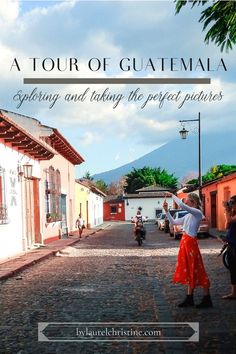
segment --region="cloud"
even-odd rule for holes
[[[97,134],[94,133],[90,131],[85,132],[80,138],[79,136],[79,143],[84,146],[87,146],[93,144],[95,142],[97,142],[101,140],[101,137]]]
[[[176,127],[176,122],[174,121],[168,121],[160,122],[156,120],[152,119],[141,119],[140,122],[141,124],[145,125],[147,129],[153,130],[157,132],[161,132],[168,131],[168,130]]]
[[[15,0],[1,0],[0,13],[0,27],[10,25],[14,23],[18,17],[19,13],[19,1]]]
[[[119,70],[119,59],[125,57],[141,59],[167,57],[219,58],[224,57],[228,67],[228,72],[203,72],[202,77],[211,76],[212,82],[211,86],[189,85],[176,86],[166,85],[89,85],[39,85],[37,89],[47,93],[58,93],[63,98],[66,94],[81,95],[89,88],[88,100],[84,102],[67,102],[62,99],[51,110],[46,102],[26,102],[18,112],[36,117],[44,123],[57,127],[68,135],[72,144],[81,145],[91,152],[92,159],[98,146],[103,146],[105,151],[111,150],[109,158],[113,160],[119,150],[120,163],[130,158],[135,158],[177,136],[180,119],[194,119],[200,110],[203,118],[202,131],[215,131],[225,129],[235,129],[235,100],[234,93],[236,89],[235,76],[235,51],[224,55],[213,45],[206,46],[203,41],[204,37],[201,26],[198,22],[201,6],[192,10],[186,7],[179,15],[174,16],[174,2],[126,2],[106,1],[88,2],[74,1],[52,2],[46,5],[42,2],[35,2],[35,7],[30,3],[31,9],[19,12],[19,1],[1,0],[0,15],[0,73],[1,79],[0,96],[1,107],[16,111],[16,104],[12,100],[12,96],[20,89],[27,93],[34,89],[34,85],[22,85],[22,78],[37,75],[43,77],[139,77],[194,76],[196,73],[149,71],[137,71],[123,72]],[[139,88],[145,97],[150,93],[168,92],[173,93],[181,89],[183,95],[200,91],[223,92],[223,99],[219,102],[207,102],[187,101],[180,110],[176,102],[165,102],[162,109],[158,108],[158,102],[151,101],[144,109],[140,109],[140,102],[128,102],[122,99],[116,108],[111,100],[104,102],[89,101],[90,94],[95,91],[100,94],[109,87],[109,93],[126,95],[132,90]],[[77,57],[79,62],[80,71],[48,72],[43,71],[40,63],[45,57],[62,58]],[[87,65],[88,59],[93,57],[102,58],[106,57],[111,59],[106,71],[91,72]],[[21,72],[9,69],[15,56],[20,60]],[[33,72],[29,61],[30,57],[39,57],[37,73]],[[126,153],[135,146],[135,152]]]
[[[114,159],[116,161],[120,160],[120,155],[121,154],[117,153]]]

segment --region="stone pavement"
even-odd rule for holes
[[[184,297],[185,289],[180,285],[173,284],[171,280],[175,266],[179,242],[163,232],[157,231],[156,225],[147,225],[147,239],[142,247],[138,247],[137,243],[132,237],[132,225],[117,223],[106,229],[65,248],[59,252],[57,257],[51,257],[22,271],[19,276],[15,276],[0,282],[0,334],[0,354],[158,354],[226,354],[235,354],[234,344],[236,332],[235,301],[223,301],[220,297],[229,291],[229,273],[223,266],[221,257],[217,256],[221,247],[219,240],[215,238],[204,239],[199,242],[205,265],[211,281],[211,293],[214,305],[211,309],[199,310],[195,308],[180,309],[176,306]],[[133,322],[137,323],[170,322],[199,322],[200,334],[199,342],[166,342],[124,341],[100,342],[93,341],[83,342],[79,336],[77,341],[60,341],[60,331],[56,332],[59,340],[46,342],[38,341],[38,322],[92,322],[101,323]],[[195,296],[196,304],[202,296],[201,289],[197,289]]]
[[[221,237],[226,235],[226,231],[220,231],[215,228],[210,228],[209,232],[211,236],[217,238],[221,238]]]
[[[74,231],[67,239],[62,239],[54,241],[47,245],[36,248],[29,251],[18,256],[10,258],[1,262],[0,263],[0,280],[6,279],[18,273],[28,267],[40,261],[42,261],[56,254],[66,247],[71,246],[75,244],[80,241],[78,231]],[[93,229],[84,229],[82,236],[82,238],[85,238],[96,233],[97,232],[104,229],[109,226],[109,223],[105,223]]]
[[[26,268],[38,262],[46,259],[54,255],[64,249],[65,247],[73,245],[80,241],[77,230],[70,235],[68,239],[61,239],[53,242],[43,247],[36,248],[18,256],[12,257],[7,260],[0,262],[0,280],[6,279],[16,274]],[[92,229],[85,229],[83,232],[82,238],[87,237],[93,234],[110,226],[111,222],[105,222],[96,228]],[[218,238],[224,233],[212,228],[210,231],[210,236]]]

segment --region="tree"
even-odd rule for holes
[[[107,195],[122,195],[126,186],[126,177],[122,176],[118,181],[110,183],[107,188],[107,192],[106,190]]]
[[[91,175],[89,171],[86,171],[85,175],[82,177],[87,180],[93,181],[94,179]]]
[[[216,165],[210,168],[208,172],[203,176],[203,182],[208,182],[217,178],[219,178],[223,176],[228,174],[228,173],[236,171],[236,165],[228,165],[222,164],[224,165]]]
[[[221,165],[216,165],[211,167],[202,177],[203,184],[211,181],[224,176],[232,172],[236,172],[236,165],[227,165],[223,164]],[[187,182],[188,185],[192,185],[190,186],[190,190],[191,189],[198,186],[198,179],[192,179]],[[191,186],[194,187],[192,188],[191,187]]]
[[[99,179],[101,180],[97,180],[95,183],[95,186],[100,190],[106,194],[107,192],[107,184],[103,181],[105,180]]]
[[[172,174],[168,174],[168,173],[164,168],[162,171],[160,167],[156,168],[146,167],[142,167],[144,168],[138,169],[133,168],[131,172],[126,175],[127,179],[126,180],[127,185],[125,189],[127,193],[134,193],[137,189],[148,186],[157,184],[164,187],[175,188],[176,188],[177,184],[177,178]]]
[[[193,180],[197,180],[198,176],[198,173],[195,171],[190,171],[188,174],[183,177],[182,178],[180,181],[181,186],[183,186],[188,183],[189,183],[189,181]]]
[[[214,42],[217,46],[220,46],[221,51],[232,49],[234,44],[236,43],[236,1],[214,1],[213,5],[208,7],[201,12],[201,16],[199,22],[203,23],[203,32],[209,26],[211,26],[207,32],[205,37],[205,41],[208,45],[210,41]],[[176,4],[176,14],[178,14],[184,5],[190,3],[192,4],[192,8],[196,5],[204,5],[210,1],[205,1],[195,0],[191,1],[175,0]]]

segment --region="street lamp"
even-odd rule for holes
[[[180,135],[182,139],[186,139],[189,131],[184,128],[186,127],[183,127],[183,129],[179,131]]]
[[[23,166],[23,174],[26,179],[31,179],[32,177],[32,172],[33,166],[31,164],[27,163],[24,165]]]
[[[20,181],[24,175],[25,180],[26,179],[31,179],[32,177],[33,167],[34,166],[28,163],[26,163],[26,164],[22,166],[18,160],[17,170],[18,172],[18,181]]]
[[[199,171],[198,175],[198,182],[199,196],[202,201],[202,167],[201,148],[201,126],[200,111],[198,114],[198,119],[186,120],[180,120],[179,122],[183,123],[186,122],[190,122],[194,121],[198,122],[198,167]],[[186,127],[183,127],[179,132],[182,139],[186,139],[189,131],[184,128]]]

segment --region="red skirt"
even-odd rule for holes
[[[178,283],[189,286],[193,288],[200,286],[206,288],[208,288],[210,285],[209,279],[206,273],[203,263],[202,257],[199,250],[198,243],[197,239],[186,234],[184,234],[181,239],[176,268],[173,278],[173,282]]]

